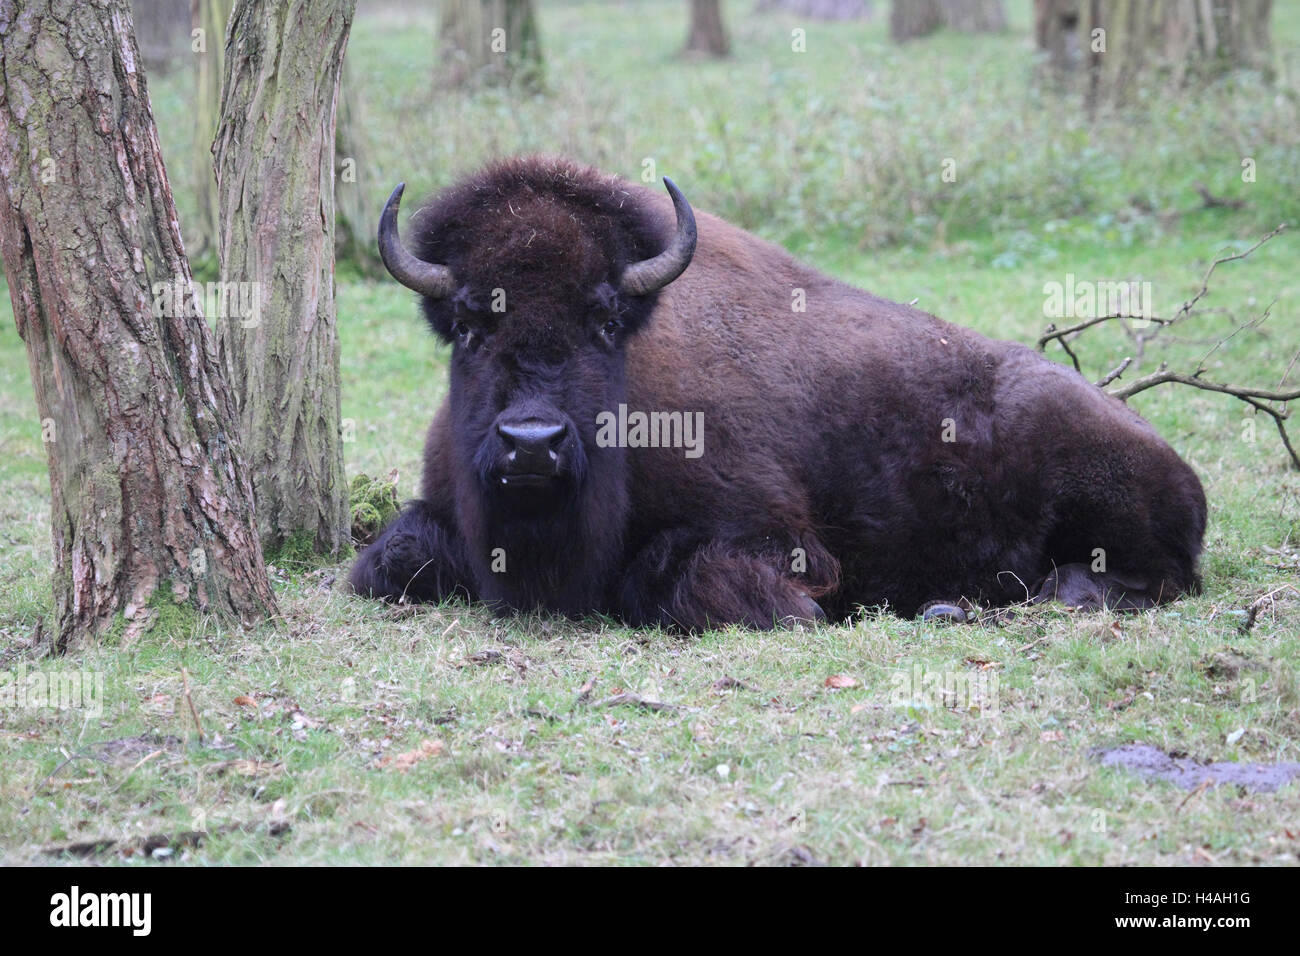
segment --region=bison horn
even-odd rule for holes
[[[662,288],[680,276],[691,262],[697,243],[697,230],[694,216],[690,206],[680,191],[668,177],[664,177],[664,184],[672,200],[676,213],[677,231],[668,248],[657,256],[628,266],[621,277],[620,290],[633,295],[643,295]]]
[[[449,296],[455,286],[451,270],[444,265],[427,262],[414,256],[405,248],[400,239],[397,224],[397,216],[406,183],[399,183],[386,203],[379,223],[378,242],[381,258],[389,273],[402,284],[427,297],[437,299]]]

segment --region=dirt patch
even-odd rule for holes
[[[1103,766],[1124,768],[1145,777],[1164,780],[1186,790],[1192,790],[1207,782],[1213,787],[1222,784],[1235,785],[1254,792],[1273,792],[1300,777],[1300,763],[1258,764],[1245,764],[1233,762],[1203,762],[1189,756],[1168,754],[1153,746],[1142,744],[1130,744],[1100,753],[1100,761]]]

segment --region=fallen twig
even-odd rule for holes
[[[183,693],[197,730],[200,744],[205,741],[203,729],[201,725],[200,718],[191,696],[187,669],[182,666],[181,671],[183,682]]]
[[[1239,332],[1257,327],[1270,317],[1271,303],[1258,318],[1235,329],[1214,343],[1190,373],[1170,370],[1167,363],[1162,363],[1158,369],[1126,385],[1107,391],[1122,402],[1157,385],[1172,383],[1231,396],[1270,416],[1273,420],[1285,449],[1295,467],[1300,470],[1300,454],[1292,443],[1285,426],[1291,412],[1286,403],[1300,399],[1300,388],[1282,388],[1300,357],[1300,353],[1293,357],[1276,388],[1265,388],[1214,382],[1205,379],[1209,359]],[[1222,264],[1246,258],[1285,229],[1285,224],[1281,224],[1243,251],[1215,258],[1205,271],[1197,291],[1170,317],[1129,316],[1120,314],[1111,314],[1083,320],[1065,328],[1049,325],[1036,344],[1042,352],[1050,342],[1057,341],[1069,357],[1076,370],[1082,370],[1079,357],[1068,341],[1070,337],[1108,321],[1119,320],[1138,347],[1136,355],[1140,357],[1143,344],[1155,333],[1134,332],[1124,320],[1132,318],[1144,319],[1160,330],[1191,316],[1200,301],[1208,294],[1210,281],[1216,269]],[[1135,360],[1131,355],[1095,383],[1103,389],[1119,379]]]

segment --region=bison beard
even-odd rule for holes
[[[458,594],[505,609],[611,613],[632,624],[699,629],[733,623],[762,628],[789,620],[844,619],[860,606],[884,606],[910,616],[937,602],[1007,603],[1052,600],[1085,607],[1146,608],[1193,590],[1207,513],[1196,475],[1141,417],[1073,372],[1019,345],[996,341],[825,277],[762,240],[691,208],[668,180],[669,197],[558,159],[521,159],[494,166],[444,193],[415,215],[412,253],[397,238],[398,187],[381,219],[380,248],[391,273],[421,295],[422,310],[433,331],[452,346],[449,396],[435,416],[426,443],[422,493],[358,559],[349,577],[355,592],[389,600],[439,601]],[[607,447],[596,441],[597,420],[625,405],[632,411],[698,414],[706,433],[700,458],[671,447]]]

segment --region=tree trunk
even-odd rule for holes
[[[1047,67],[1059,78],[1078,72],[1083,62],[1083,48],[1080,43],[1078,28],[1081,16],[1081,6],[1087,0],[1034,0],[1035,38],[1038,49],[1044,54]]]
[[[961,32],[996,32],[1006,29],[1006,18],[1002,0],[894,0],[891,10],[891,37],[900,42],[930,34],[942,26]]]
[[[121,612],[128,636],[146,630],[162,597],[252,623],[276,609],[257,539],[249,475],[238,454],[237,418],[190,275],[126,0],[89,0],[59,5],[53,0],[1,0],[3,91],[0,101],[0,241],[19,333],[26,344],[48,458],[52,492],[53,576],[58,643],[62,649],[113,628]]]
[[[440,82],[453,87],[515,84],[534,90],[542,88],[544,73],[537,19],[532,0],[443,0],[440,24]]]
[[[337,109],[335,171],[335,254],[337,262],[347,262],[364,275],[380,278],[385,274],[379,259],[376,239],[379,214],[384,197],[368,146],[368,141],[362,133],[362,103],[353,81],[354,73],[345,62]]]
[[[1035,0],[1036,40],[1057,70],[1078,73],[1090,106],[1121,102],[1133,96],[1140,80],[1156,79],[1176,87],[1196,78],[1214,77],[1234,68],[1270,70],[1271,49],[1270,30],[1271,0],[1075,0]]]
[[[847,21],[871,19],[872,7],[869,0],[759,0],[756,6],[756,12],[780,11],[806,17],[813,20],[830,21]]]
[[[144,67],[149,75],[159,75],[168,73],[179,64],[183,65],[191,51],[190,0],[129,0],[138,45]]]
[[[252,471],[263,547],[303,559],[311,554],[336,555],[348,544],[348,508],[340,428],[340,375],[334,292],[334,166],[336,98],[355,0],[238,0],[233,11],[226,51],[220,126],[214,147],[220,205],[220,259],[222,282],[251,282],[260,295],[256,317],[223,318],[218,328],[222,361],[237,395],[243,443]]]
[[[939,0],[940,12],[944,25],[951,29],[964,33],[999,32],[1006,29],[1006,16],[1002,0]]]
[[[195,193],[197,216],[193,225],[187,224],[187,251],[191,260],[216,256],[216,239],[219,214],[212,153],[212,143],[218,124],[226,29],[234,0],[191,0],[192,29],[203,31],[192,43],[202,48],[194,50],[196,62],[196,92],[193,109],[195,132],[193,153]]]
[[[729,55],[729,42],[723,21],[720,0],[691,0],[690,9],[690,27],[685,48],[685,53],[714,57],[725,57]]]
[[[890,30],[892,39],[901,42],[927,35],[935,31],[943,23],[938,0],[894,0],[891,6],[890,21]]]

